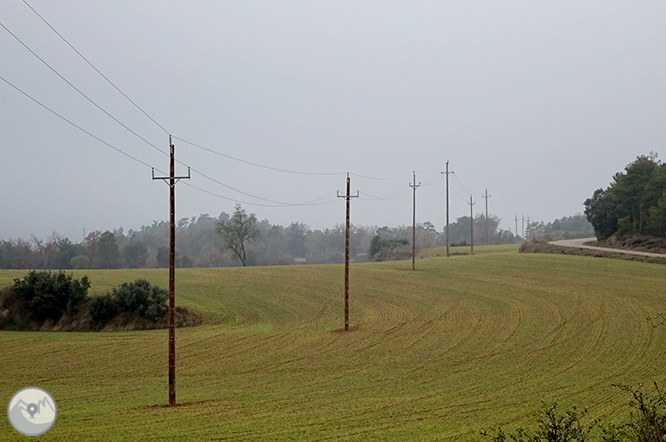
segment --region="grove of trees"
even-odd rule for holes
[[[585,201],[585,214],[592,225],[596,236],[600,240],[604,240],[614,235],[621,238],[636,235],[645,235],[663,238],[666,233],[666,165],[659,161],[655,152],[645,156],[639,156],[632,162],[625,167],[624,172],[618,172],[613,176],[611,184],[605,189],[597,189],[590,198]]]
[[[210,267],[338,263],[344,262],[345,227],[342,223],[326,229],[312,229],[303,223],[293,222],[287,226],[272,224],[267,219],[261,220],[238,205],[232,214],[222,213],[215,218],[205,213],[197,217],[179,219],[176,226],[176,267]],[[94,231],[87,234],[82,242],[75,243],[55,232],[44,241],[34,236],[28,240],[0,240],[0,267],[17,269],[162,268],[168,267],[169,255],[169,222],[154,222],[137,230]],[[352,225],[350,235],[350,255],[353,262],[407,259],[411,256],[412,226],[387,227]],[[518,242],[523,239],[499,227],[501,220],[492,214],[486,219],[482,213],[474,217],[474,244],[484,244],[487,227],[489,244]],[[438,230],[430,221],[416,225],[416,247],[421,248],[445,245],[446,239],[443,228]],[[470,243],[470,216],[459,217],[450,227],[450,244],[466,245]],[[574,217],[547,224],[539,223],[529,224],[534,235],[545,230],[557,236],[556,227],[570,226],[581,220]]]

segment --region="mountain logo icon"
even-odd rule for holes
[[[57,414],[57,407],[54,399],[46,390],[36,387],[28,387],[20,390],[12,396],[8,405],[7,412],[10,423],[15,430],[24,435],[29,436],[37,436],[46,432],[52,427],[55,422]]]

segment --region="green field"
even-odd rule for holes
[[[618,420],[626,416],[628,395],[611,384],[645,385],[666,380],[666,327],[647,319],[666,309],[664,291],[666,269],[660,265],[582,257],[518,253],[516,248],[477,247],[475,256],[429,257],[417,261],[417,271],[411,271],[411,261],[355,264],[351,268],[351,332],[343,333],[343,267],[335,265],[178,270],[177,277],[177,303],[198,311],[205,321],[203,326],[177,330],[177,407],[167,408],[167,331],[80,333],[0,332],[0,398],[6,404],[14,392],[27,385],[45,388],[57,399],[58,422],[39,441],[210,441],[299,440],[394,441],[478,440],[480,430],[496,426],[531,425],[542,402],[588,406],[590,419]],[[143,277],[166,288],[167,270],[124,270],[120,271],[86,271],[93,284],[91,292],[100,293],[119,283]],[[1,418],[0,440],[26,441]],[[0,271],[0,287],[26,272]]]

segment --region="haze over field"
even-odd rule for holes
[[[130,104],[58,37],[23,1],[4,3],[0,44],[4,62],[0,77],[102,140],[141,161],[132,160],[73,127],[29,99],[4,81],[0,81],[2,212],[0,238],[45,237],[54,230],[76,241],[86,231],[137,227],[168,218],[168,192],[163,182],[152,182],[150,166],[167,172],[168,133],[224,154],[275,168],[311,173],[307,176],[258,167],[213,154],[175,138],[179,175],[193,167],[192,179],[178,186],[177,217],[231,212],[237,201],[260,218],[284,225],[297,220],[318,229],[344,222],[344,205],[335,192],[344,190],[346,172],[352,172],[352,191],[361,190],[361,198],[353,201],[352,222],[365,225],[411,225],[411,171],[417,171],[417,222],[431,221],[440,231],[445,222],[443,172],[447,158],[451,161],[451,219],[469,214],[469,194],[476,200],[475,214],[484,209],[483,191],[488,187],[490,212],[502,218],[502,228],[513,230],[514,215],[547,221],[583,211],[583,201],[638,155],[663,150],[666,61],[660,55],[666,42],[663,20],[666,4],[656,2],[574,1],[520,2],[342,2],[172,2],[145,1],[89,2],[28,0],[30,6],[165,129],[160,128]],[[110,114],[155,146],[147,144],[97,109],[28,51],[21,42]],[[314,201],[318,205],[262,207]]]

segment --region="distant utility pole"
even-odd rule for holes
[[[449,257],[450,255],[450,247],[449,224],[449,174],[453,174],[455,172],[449,170],[449,159],[446,162],[446,171],[441,173],[446,174],[446,225],[445,229],[446,243],[446,256]]]
[[[415,171],[413,173],[413,182],[408,185],[413,189],[413,219],[412,242],[412,270],[415,270],[415,253],[416,249],[415,245],[416,235],[416,220],[415,222],[416,216],[415,217],[416,209],[416,189],[421,186],[421,183],[416,184]]]
[[[340,195],[338,191],[337,196],[345,198],[346,202],[346,219],[345,242],[345,281],[344,304],[344,330],[348,332],[349,326],[349,265],[350,243],[350,199],[359,197],[358,190],[356,195],[350,195],[350,177],[348,172],[347,176],[346,187],[346,195]]]
[[[525,237],[525,217],[526,216],[522,215],[522,225],[521,223],[522,231],[522,238],[524,241]]]
[[[169,405],[172,406],[176,405],[175,379],[175,278],[175,186],[178,181],[182,179],[190,179],[190,170],[188,166],[188,176],[175,176],[175,148],[169,135],[170,153],[170,176],[166,177],[155,177],[153,167],[152,174],[153,180],[162,179],[170,186],[170,245],[169,268],[169,303],[168,308],[169,336],[168,349],[169,353],[168,360]]]
[[[471,249],[471,255],[473,255],[473,237],[474,225],[473,210],[473,206],[476,202],[473,202],[472,195],[470,195],[470,201],[468,204],[470,205],[470,209],[471,229],[471,243],[470,241]]]
[[[516,214],[515,219],[515,232],[517,238],[518,235],[518,217]]]
[[[486,187],[485,191],[485,195],[483,195],[483,198],[485,198],[485,244],[488,245],[488,234],[489,236],[488,227],[488,199],[493,195],[488,195],[488,191]]]

